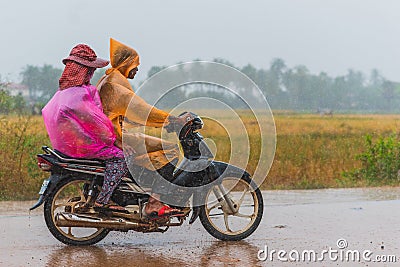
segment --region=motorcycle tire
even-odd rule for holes
[[[66,233],[60,228],[68,228],[66,227],[60,227],[56,226],[55,221],[55,216],[54,212],[56,208],[55,205],[55,198],[61,193],[63,189],[70,185],[81,183],[86,184],[90,183],[91,180],[80,177],[71,177],[60,182],[56,187],[50,194],[46,200],[44,204],[44,218],[47,226],[52,235],[58,240],[67,245],[80,246],[92,245],[101,241],[107,236],[110,231],[109,229],[101,228],[97,228],[97,231],[87,237],[76,237],[72,235],[72,231],[71,229]]]
[[[244,229],[234,232],[228,231],[229,225],[224,232],[223,227],[219,227],[212,221],[213,215],[211,215],[207,207],[207,198],[210,193],[212,193],[213,189],[209,189],[204,200],[205,205],[201,206],[200,213],[199,217],[202,224],[206,231],[214,237],[220,240],[227,241],[238,241],[248,237],[256,230],[260,223],[262,218],[263,212],[263,200],[261,192],[249,176],[244,176],[240,177],[229,177],[223,178],[221,183],[223,184],[225,179],[229,179],[237,180],[239,185],[239,183],[249,187],[251,195],[255,205],[249,205],[253,207],[254,212],[250,219],[250,223]],[[223,210],[222,206],[217,208],[223,212],[224,216],[226,215],[234,217],[236,215],[232,214],[227,215]]]

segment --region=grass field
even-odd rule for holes
[[[400,115],[335,115],[331,117],[322,117],[318,115],[305,115],[276,112],[274,114],[277,136],[276,153],[272,167],[267,178],[262,186],[262,189],[305,189],[318,188],[367,186],[366,182],[350,180],[343,178],[342,173],[360,167],[360,162],[354,157],[364,150],[364,135],[369,134],[375,137],[386,136],[395,132],[400,128]],[[24,117],[2,116],[0,120],[0,152],[1,156],[0,181],[0,199],[27,199],[34,198],[46,173],[41,172],[36,165],[36,154],[41,153],[41,145],[50,145],[43,122],[41,117]],[[231,147],[224,128],[215,123],[205,120],[206,126],[201,132],[205,137],[209,137],[215,142],[218,149],[217,160],[228,161]],[[243,114],[242,119],[249,134],[251,151],[256,151],[259,143],[259,134],[250,117]],[[252,173],[256,167],[255,155],[251,153],[247,169]],[[232,140],[239,137],[231,136]]]
[[[277,134],[277,150],[274,162],[265,185],[268,188],[312,188],[367,186],[363,181],[356,182],[347,180],[342,177],[343,172],[359,168],[361,163],[354,158],[365,149],[365,135],[369,134],[374,137],[390,135],[400,129],[400,115],[337,115],[330,117],[322,117],[318,115],[275,115]]]

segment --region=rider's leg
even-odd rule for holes
[[[161,139],[156,137],[150,136],[140,133],[136,133],[132,134],[128,133],[124,135],[124,144],[130,146],[135,149],[135,153],[132,158],[132,163],[136,165],[140,166],[152,171],[161,169],[170,162],[179,158],[179,149],[178,144],[167,141]]]
[[[170,183],[173,179],[173,172],[179,156],[179,149],[177,144],[163,140],[159,138],[139,133],[134,134],[128,134],[124,135],[124,143],[134,147],[136,152],[132,159],[131,163],[145,168],[153,172],[155,179],[152,188],[153,192],[145,208],[145,213],[149,214],[150,213],[156,211],[165,206],[160,199],[163,195],[167,195],[171,193],[171,185]]]
[[[174,179],[173,174],[177,160],[174,160],[173,163],[169,163],[157,170],[156,177],[152,189],[152,194],[145,208],[145,214],[149,214],[152,212],[157,212],[166,205],[161,202],[161,197],[169,194],[173,193],[172,186],[173,186],[170,182]],[[176,212],[180,210],[175,209],[171,209],[170,212]]]

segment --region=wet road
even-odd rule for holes
[[[86,247],[70,247],[63,245],[53,238],[47,229],[42,214],[42,208],[29,214],[27,210],[33,202],[0,202],[0,266],[83,266],[126,266],[306,266],[398,266],[400,262],[400,188],[375,188],[373,189],[345,189],[282,191],[264,191],[264,215],[262,223],[253,235],[241,242],[221,242],[210,236],[202,227],[199,221],[190,226],[186,223],[181,227],[173,228],[163,234],[156,233],[146,234],[133,232],[125,233],[113,232],[96,246]],[[361,261],[356,263],[331,259],[325,254],[324,260],[317,262],[304,260],[292,261],[297,258],[293,251],[303,252],[310,249],[322,256],[322,251],[331,249],[342,251],[355,250],[362,251],[369,250],[373,253],[370,258],[374,260],[376,256],[396,256],[397,263],[381,263]],[[264,261],[257,258],[265,258],[265,248],[269,254],[272,250],[288,252],[279,259],[276,253]],[[344,239],[347,246],[339,249],[337,243],[338,239]],[[290,251],[292,260],[288,262],[283,261],[289,258]]]

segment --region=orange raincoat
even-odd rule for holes
[[[125,118],[136,124],[154,127],[162,127],[169,124],[168,118],[169,114],[150,105],[137,95],[136,95],[127,79],[129,72],[139,65],[139,56],[135,50],[111,38],[110,41],[110,55],[111,67],[101,79],[97,85],[99,91],[104,112],[111,119],[118,140],[122,141],[122,134],[123,130],[121,125]],[[158,138],[139,133],[133,134],[124,134],[124,143],[129,144],[136,152],[134,158],[133,163],[151,170],[156,170],[161,168],[171,161],[178,158],[179,153],[178,146],[171,142],[163,141]]]

